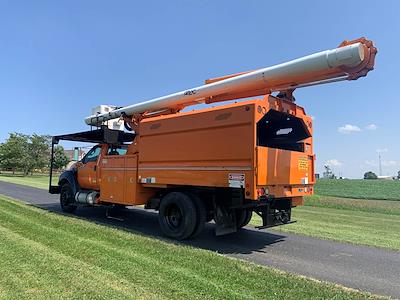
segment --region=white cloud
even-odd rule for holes
[[[375,130],[379,127],[375,124],[371,123],[372,124],[368,124],[365,128],[368,130]]]
[[[346,134],[350,134],[356,132],[360,132],[361,130],[358,126],[347,124],[343,126],[338,128],[338,131],[341,133]]]
[[[343,165],[343,163],[336,159],[331,159],[326,161],[326,165],[333,167],[339,167]]]

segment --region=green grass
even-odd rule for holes
[[[45,175],[39,174],[24,176],[20,174],[13,175],[10,173],[6,173],[2,172],[4,173],[0,173],[0,181],[3,181],[18,184],[29,186],[37,188],[45,189],[47,190],[49,186],[49,177],[46,173]],[[53,176],[53,184],[57,184],[58,180],[58,175]]]
[[[341,209],[366,212],[387,214],[392,215],[400,215],[400,201],[384,200],[375,200],[357,199],[343,198],[327,196],[322,196],[314,195],[305,198],[305,206],[319,207],[328,208]]]
[[[400,181],[396,180],[360,180],[340,179],[332,180],[320,179],[315,186],[315,193],[318,195],[333,196],[347,198],[365,199],[386,200],[400,200]]]
[[[396,250],[400,250],[400,202],[395,201],[347,199],[321,196],[314,196],[306,199],[306,206],[293,208],[292,217],[297,223],[282,226],[274,228],[274,230],[306,235],[321,238],[362,245],[372,246]],[[254,217],[250,224],[256,225],[260,225],[261,221],[259,217]]]
[[[395,181],[337,180],[319,180],[315,187],[316,192],[322,194],[329,192],[334,195],[343,194],[339,197],[325,196],[316,196],[306,197],[306,206],[293,209],[293,219],[299,221],[294,224],[277,227],[275,230],[307,235],[320,238],[371,246],[400,250],[400,201],[353,199],[343,197],[351,195],[348,189],[357,191],[360,196],[363,190],[366,199],[370,199],[374,196],[380,199],[389,198],[388,195],[392,195],[392,200],[400,197],[400,189],[397,193],[395,189],[400,188],[400,182]],[[48,189],[48,177],[43,175],[28,177],[6,175],[2,174],[0,180]],[[252,221],[252,225],[260,225],[261,221],[257,216]],[[379,190],[383,196],[379,198],[374,190]]]
[[[315,193],[318,195],[357,199],[389,200],[400,200],[400,181],[384,180],[351,180],[347,179],[329,180],[319,179],[315,186]],[[44,189],[48,189],[48,178],[47,174],[43,175],[35,175],[31,176],[13,175],[9,173],[2,173],[0,176],[0,180],[3,181],[25,185]],[[58,179],[58,175],[55,175],[53,179],[53,183],[56,184]]]
[[[356,299],[377,298],[368,294],[355,291],[278,271],[273,269],[230,258],[208,251],[166,242],[153,238],[148,238],[139,234],[105,226],[78,219],[55,214],[17,202],[5,197],[0,197],[0,271],[0,299],[167,299]]]

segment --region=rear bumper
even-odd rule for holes
[[[269,228],[287,224],[294,223],[291,219],[291,207],[279,208],[275,207],[272,205],[267,205],[263,206],[260,206],[253,210],[257,215],[259,215],[262,220],[262,225],[255,228],[262,229]]]
[[[261,229],[273,227],[287,224],[294,223],[291,219],[291,211],[292,207],[303,204],[302,197],[286,198],[281,198],[263,197],[258,201],[246,201],[243,205],[236,207],[232,207],[238,209],[245,209],[250,210],[259,215],[263,222],[261,226],[255,227]]]
[[[298,197],[309,196],[314,194],[314,189],[313,183],[308,184],[296,185],[285,185],[263,186],[257,186],[257,194],[259,198],[265,197],[278,198],[291,198]]]

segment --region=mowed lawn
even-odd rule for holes
[[[333,196],[346,198],[361,199],[390,200],[400,200],[400,180],[372,180],[338,179],[332,180],[320,179],[315,186],[315,193],[318,195]]]
[[[306,199],[306,206],[293,208],[292,217],[297,223],[287,225],[274,228],[273,230],[302,234],[319,238],[328,239],[344,242],[400,250],[400,201],[370,200],[349,199],[321,196],[314,196]],[[252,221],[252,225],[260,225],[261,221],[259,217],[254,217]]]
[[[307,197],[305,206],[294,208],[292,218],[298,223],[277,227],[272,230],[302,234],[318,238],[329,239],[344,242],[400,250],[400,201],[354,199],[348,198],[314,195],[316,196]],[[48,189],[48,177],[44,175],[38,175],[31,177],[27,177],[4,175],[0,175],[0,180]],[[334,186],[336,184],[341,187],[345,181],[345,185],[349,185],[353,183],[355,189],[359,189],[361,185],[359,180],[319,180],[315,188],[317,192],[328,192],[327,186],[334,187],[330,189],[332,193],[339,193],[340,189]],[[399,182],[377,180],[375,181],[366,181],[366,186],[365,197],[371,199],[374,194],[372,187],[376,185],[383,185],[378,190],[384,190],[382,194],[388,196],[390,193],[384,189],[390,187],[393,191],[399,184]],[[260,218],[256,215],[251,222],[251,225],[256,226],[261,224]]]
[[[17,202],[9,198],[0,196],[0,291],[0,299],[172,299],[358,299],[375,298],[375,296],[342,288],[338,286],[319,282],[239,260],[228,258],[212,252],[146,237],[139,234],[97,224],[71,217],[59,215]]]
[[[46,175],[37,174],[28,176],[24,176],[20,174],[13,175],[10,173],[0,173],[0,181],[3,181],[18,184],[44,189],[48,189],[49,185],[49,177],[46,173]],[[53,184],[57,184],[58,180],[58,176],[56,174],[53,179]]]

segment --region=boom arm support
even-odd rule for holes
[[[210,79],[204,85],[187,90],[117,109],[105,114],[93,115],[86,118],[85,123],[97,126],[106,121],[124,116],[151,115],[173,111],[178,111],[187,106],[202,103],[210,103],[267,94],[276,91],[291,91],[297,88],[344,80],[355,80],[367,74],[374,66],[374,61],[377,51],[372,42],[363,38],[352,41],[345,41],[337,48],[320,52],[277,65],[260,69],[253,71],[230,75],[219,78]]]

